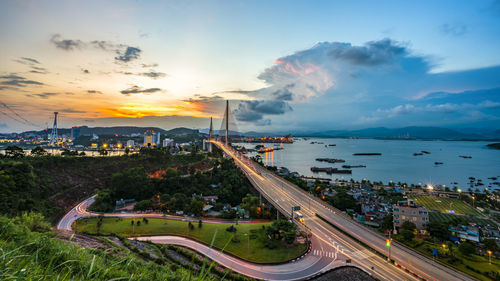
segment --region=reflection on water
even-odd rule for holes
[[[271,166],[286,167],[292,171],[298,171],[301,175],[337,179],[353,179],[358,180],[367,179],[372,181],[395,182],[405,182],[409,184],[439,184],[453,187],[457,181],[456,186],[465,190],[470,187],[468,178],[472,176],[482,180],[483,186],[473,186],[473,188],[500,187],[490,184],[496,180],[487,179],[491,177],[498,177],[500,182],[500,150],[491,149],[486,147],[487,142],[451,141],[390,140],[358,139],[328,139],[312,138],[307,140],[299,139],[292,144],[283,144],[276,146],[284,149],[260,154],[264,163]],[[342,169],[342,165],[366,165],[366,168],[352,168],[352,175],[346,175],[319,173],[314,173],[310,171],[311,166],[324,167],[334,167]],[[337,158],[346,160],[346,162],[333,164],[315,161],[315,158]],[[353,153],[382,153],[382,156],[354,156]],[[237,143],[247,148],[253,148],[258,144],[242,143]],[[458,156],[472,156],[469,160]],[[275,144],[262,144],[272,148]],[[252,152],[248,156],[253,156],[258,153]],[[323,144],[311,144],[311,142],[319,142]],[[436,165],[435,162],[442,162],[442,165]],[[336,144],[336,146],[327,146],[330,144]],[[429,152],[429,154],[421,153],[423,151]]]

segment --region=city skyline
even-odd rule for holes
[[[299,2],[265,2],[237,3],[221,1],[197,2],[60,2],[56,1],[28,2],[5,1],[1,3],[0,88],[1,113],[0,133],[42,129],[52,124],[52,112],[60,111],[60,127],[131,125],[145,126],[207,128],[209,117],[219,118],[226,99],[230,100],[238,125],[242,130],[331,129],[416,126],[475,127],[497,129],[500,117],[500,59],[496,51],[500,46],[500,5],[498,1],[419,3],[382,2],[354,4],[322,2],[311,5]]]

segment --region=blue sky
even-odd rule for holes
[[[206,127],[208,117],[222,115],[224,99],[230,99],[239,127],[245,130],[271,131],[292,128],[296,130],[339,129],[374,127],[432,126],[500,128],[500,12],[500,1],[416,1],[412,3],[396,1],[63,1],[1,1],[0,6],[0,93],[0,133],[40,128],[50,124],[52,111],[61,111],[61,126],[86,125],[147,125],[168,128],[179,126],[198,128]]]

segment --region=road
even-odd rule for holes
[[[230,156],[246,175],[255,188],[271,203],[284,214],[290,214],[293,206],[301,206],[301,213],[304,217],[304,227],[310,230],[314,238],[323,242],[323,250],[327,252],[338,249],[342,254],[351,259],[358,265],[367,272],[371,272],[383,280],[476,280],[467,275],[440,264],[400,244],[393,243],[391,247],[391,258],[395,260],[395,265],[390,264],[383,258],[363,247],[359,241],[371,246],[379,252],[387,255],[388,249],[385,244],[385,237],[368,228],[357,223],[339,211],[328,205],[317,198],[311,196],[301,189],[277,176],[273,173],[249,160],[249,159],[218,142],[214,140],[212,142]],[[353,239],[316,217],[317,213],[356,239]]]
[[[220,264],[234,271],[254,278],[268,280],[302,280],[329,270],[336,267],[346,265],[346,261],[347,257],[338,250],[330,247],[323,241],[314,237],[311,240],[311,250],[300,258],[289,263],[274,265],[261,265],[245,261],[211,248],[194,240],[177,236],[145,236],[132,238],[143,241],[150,241],[156,243],[172,244],[190,248],[210,258]],[[73,223],[78,219],[88,217],[96,217],[101,215],[107,217],[152,217],[182,220],[187,218],[176,216],[165,216],[161,214],[153,213],[142,214],[126,213],[110,213],[100,214],[87,211],[87,209],[94,201],[94,195],[78,204],[63,217],[57,225],[57,229],[71,231]],[[202,221],[210,223],[229,223],[225,220],[208,219]],[[250,223],[258,221],[238,221],[238,223]]]

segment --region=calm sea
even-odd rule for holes
[[[445,185],[451,187],[457,182],[457,187],[465,191],[470,187],[468,178],[472,176],[483,181],[483,186],[473,186],[480,189],[500,187],[491,183],[495,181],[500,181],[500,150],[491,149],[486,146],[489,142],[469,141],[437,141],[403,140],[349,139],[310,138],[306,140],[300,138],[292,144],[281,144],[282,150],[261,154],[264,163],[275,166],[286,167],[291,171],[297,171],[300,175],[337,179],[346,179],[380,181],[387,183],[392,180],[394,182],[405,182],[409,184],[422,184]],[[352,175],[314,173],[310,171],[311,166],[324,167],[334,167],[342,169],[342,165],[366,165],[366,168],[352,168]],[[342,158],[347,162],[333,164],[315,161],[315,158]],[[353,156],[353,153],[382,153],[382,156]],[[413,153],[419,153],[423,150],[431,153],[413,157]],[[252,148],[258,144],[239,143],[248,148]],[[461,155],[470,156],[473,158],[467,159],[459,157]],[[267,147],[271,147],[275,144],[263,144]],[[491,177],[499,177],[496,180],[487,179]],[[311,144],[311,142],[320,142],[324,144]],[[442,165],[435,165],[435,162],[442,162]],[[336,146],[328,146],[328,144],[336,144]],[[249,153],[250,157],[257,153]]]

